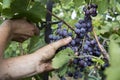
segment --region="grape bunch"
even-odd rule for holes
[[[72,49],[77,57],[78,58],[74,58],[74,61],[73,59],[71,64],[73,68],[74,66],[74,71],[68,70],[67,74],[68,74],[69,77],[73,77],[73,78],[77,79],[82,77],[82,73],[85,68],[90,66],[95,64],[94,63],[92,60],[93,57],[99,57],[101,56],[101,52],[98,45],[96,40],[90,35],[90,31],[91,32],[93,28],[92,21],[92,17],[98,16],[97,15],[97,10],[98,6],[95,4],[88,4],[90,5],[86,6],[83,8],[84,14],[85,15],[83,19],[79,20],[75,25],[75,27],[74,31],[69,32],[71,31],[70,30],[65,28],[62,28],[62,22],[60,23],[58,23],[58,27],[56,31],[52,34],[49,35],[50,42],[54,42],[63,38],[70,36],[72,37],[72,41],[67,45],[60,48],[59,50],[62,50],[67,48],[68,47]],[[63,77],[59,78],[62,80],[67,80]]]

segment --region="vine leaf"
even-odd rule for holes
[[[53,58],[52,63],[53,68],[58,69],[69,63],[69,61],[73,56],[74,58],[74,53],[73,52],[70,48],[66,48],[68,49],[63,50],[56,54],[57,55]]]
[[[43,5],[39,2],[35,2],[31,9],[28,11],[29,14],[28,18],[31,22],[31,20],[35,22],[37,22],[41,20],[41,18],[44,18],[45,16],[46,10]]]
[[[20,18],[26,18],[28,21],[33,22],[40,22],[41,20],[41,18],[45,18],[45,16],[46,10],[44,5],[41,4],[43,3],[36,1],[37,2],[33,2],[30,0],[12,0],[14,1],[8,0],[4,0],[3,3],[4,6],[2,6],[3,11],[2,9],[2,15],[5,17],[10,19],[11,18],[17,19]]]
[[[11,8],[13,12],[15,12],[20,13],[18,12],[22,13],[20,12],[26,12],[28,5],[30,0],[14,0],[11,4]]]
[[[33,52],[46,45],[45,41],[44,40],[43,34],[41,32],[40,36],[33,36],[30,40],[30,42],[28,46],[28,53],[32,53]]]
[[[119,46],[119,42],[116,41],[116,39],[120,39],[120,36],[117,37],[116,36],[110,35],[113,36],[113,38],[110,38],[109,52],[112,57],[111,56],[110,63],[111,63],[111,66],[106,70],[106,74],[107,74],[107,80],[120,80],[120,77],[119,74],[120,74],[120,58],[119,57],[120,56],[120,46]],[[115,37],[116,37],[116,38]]]
[[[120,3],[116,3],[116,7],[119,12],[120,12],[120,8],[118,7],[120,7]]]
[[[66,73],[69,67],[66,65],[64,65],[64,66],[57,70],[58,75],[60,76],[64,76]]]
[[[86,2],[83,0],[73,0],[74,4],[75,2],[75,7],[79,8],[78,7],[80,6],[84,3]]]
[[[92,61],[98,63],[102,65],[104,65],[104,61],[102,59],[96,58],[92,58]]]
[[[109,5],[107,0],[95,0],[92,2],[98,5],[98,12],[102,14],[103,13],[108,9],[108,5]]]
[[[3,6],[2,7],[3,9],[10,8],[10,7],[12,0],[3,0]]]

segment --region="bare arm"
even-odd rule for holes
[[[0,27],[0,39],[1,37],[0,42],[0,59],[2,59],[5,48],[7,44],[11,37],[11,33],[12,35],[11,31],[12,33],[10,26],[12,25],[8,23],[8,21],[4,22]],[[9,26],[8,27],[8,25],[9,25]]]
[[[67,44],[71,41],[71,38],[65,38],[67,39],[63,39],[56,42],[48,45],[38,50],[32,54],[21,56],[13,58],[5,59],[1,59],[0,64],[0,80],[6,80],[10,79],[11,80],[25,77],[33,75],[39,73],[43,73],[41,72],[52,70],[52,67],[50,61],[47,60],[50,60],[54,55],[56,50],[60,47]],[[12,37],[13,39],[13,35],[11,38],[11,33],[12,35],[11,31],[13,31],[7,27],[3,25],[0,26],[3,27],[1,26],[6,27],[4,31],[4,28],[3,30],[0,28],[0,31],[3,31],[3,33],[4,34],[0,34],[0,36],[3,40],[4,41],[0,40],[0,47],[3,47],[1,48],[0,49],[1,50],[3,51],[1,53],[0,51],[1,56],[3,54],[4,50],[5,47],[9,39],[10,40]],[[6,33],[5,31],[6,29]]]

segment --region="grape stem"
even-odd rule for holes
[[[83,46],[85,42],[85,36],[82,42],[82,52],[83,50]]]
[[[90,55],[81,55],[79,56],[75,56],[72,58],[85,58],[90,57],[91,58],[98,59],[100,58]]]
[[[98,46],[100,49],[102,53],[102,54],[104,57],[105,58],[109,61],[109,56],[107,52],[104,48],[100,43],[94,30],[93,28],[93,33],[98,45]]]
[[[67,28],[69,28],[74,31],[75,31],[73,27],[72,29],[72,26],[71,26],[65,21],[54,14],[48,10],[46,11],[56,18],[61,21],[67,26],[69,27]]]

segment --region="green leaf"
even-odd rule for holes
[[[0,4],[0,12],[2,12],[2,4]]]
[[[85,0],[86,3],[89,4],[90,0]]]
[[[38,22],[42,19],[40,18],[45,18],[46,13],[45,9],[46,10],[44,6],[39,2],[35,2],[31,9],[28,11],[29,15],[28,17],[30,21],[31,21],[31,20],[35,22]]]
[[[119,12],[120,12],[120,3],[116,3],[116,7]]]
[[[67,4],[71,2],[73,0],[61,0],[61,3],[66,5]]]
[[[98,63],[102,65],[104,64],[104,61],[103,60],[96,57],[91,59],[93,60],[91,61]]]
[[[107,80],[120,80],[120,75],[119,77],[120,71],[120,57],[119,59],[120,53],[120,47],[118,43],[112,38],[110,38],[109,52],[111,56],[111,57],[110,61],[111,65],[106,71],[105,73],[107,74]],[[119,36],[119,38],[120,38],[120,37]]]
[[[31,0],[14,0],[11,4],[11,8],[13,12],[17,13],[21,13],[22,11],[22,13],[27,11],[28,5],[29,7],[29,1]]]
[[[90,76],[89,75],[88,80],[102,80],[98,78],[97,78],[94,76]]]
[[[64,50],[63,50],[56,54],[56,55],[52,60],[52,64],[53,68],[58,69],[69,63],[69,61],[74,55],[73,51],[69,48],[68,48]]]
[[[69,66],[65,65],[63,67],[57,70],[58,75],[60,76],[64,76],[66,73],[68,69],[68,67]]]
[[[114,9],[116,8],[116,5],[117,1],[115,0],[110,0],[110,2],[109,2],[111,7]]]
[[[75,7],[78,7],[81,6],[84,2],[85,4],[85,0],[73,0],[73,1],[75,5]]]
[[[10,8],[10,7],[12,0],[3,0],[3,6],[2,7],[3,9]]]
[[[116,1],[120,3],[120,0],[116,0]]]
[[[14,15],[14,11],[13,13],[12,10],[9,8],[5,8],[7,9],[3,9],[2,12],[2,16],[9,19]]]
[[[98,13],[102,13],[106,12],[107,8],[108,10],[108,5],[109,5],[107,0],[95,0],[92,2],[98,5]]]
[[[42,30],[40,36],[33,36],[30,40],[30,42],[28,48],[28,52],[31,53],[46,45],[45,40],[44,42],[44,38],[42,32],[43,34]]]
[[[120,16],[119,14],[116,18],[116,20],[120,22]]]
[[[44,4],[46,4],[48,0],[39,0],[43,5]],[[37,1],[39,1],[37,0],[35,0]],[[51,0],[51,1],[52,1],[53,0]]]

